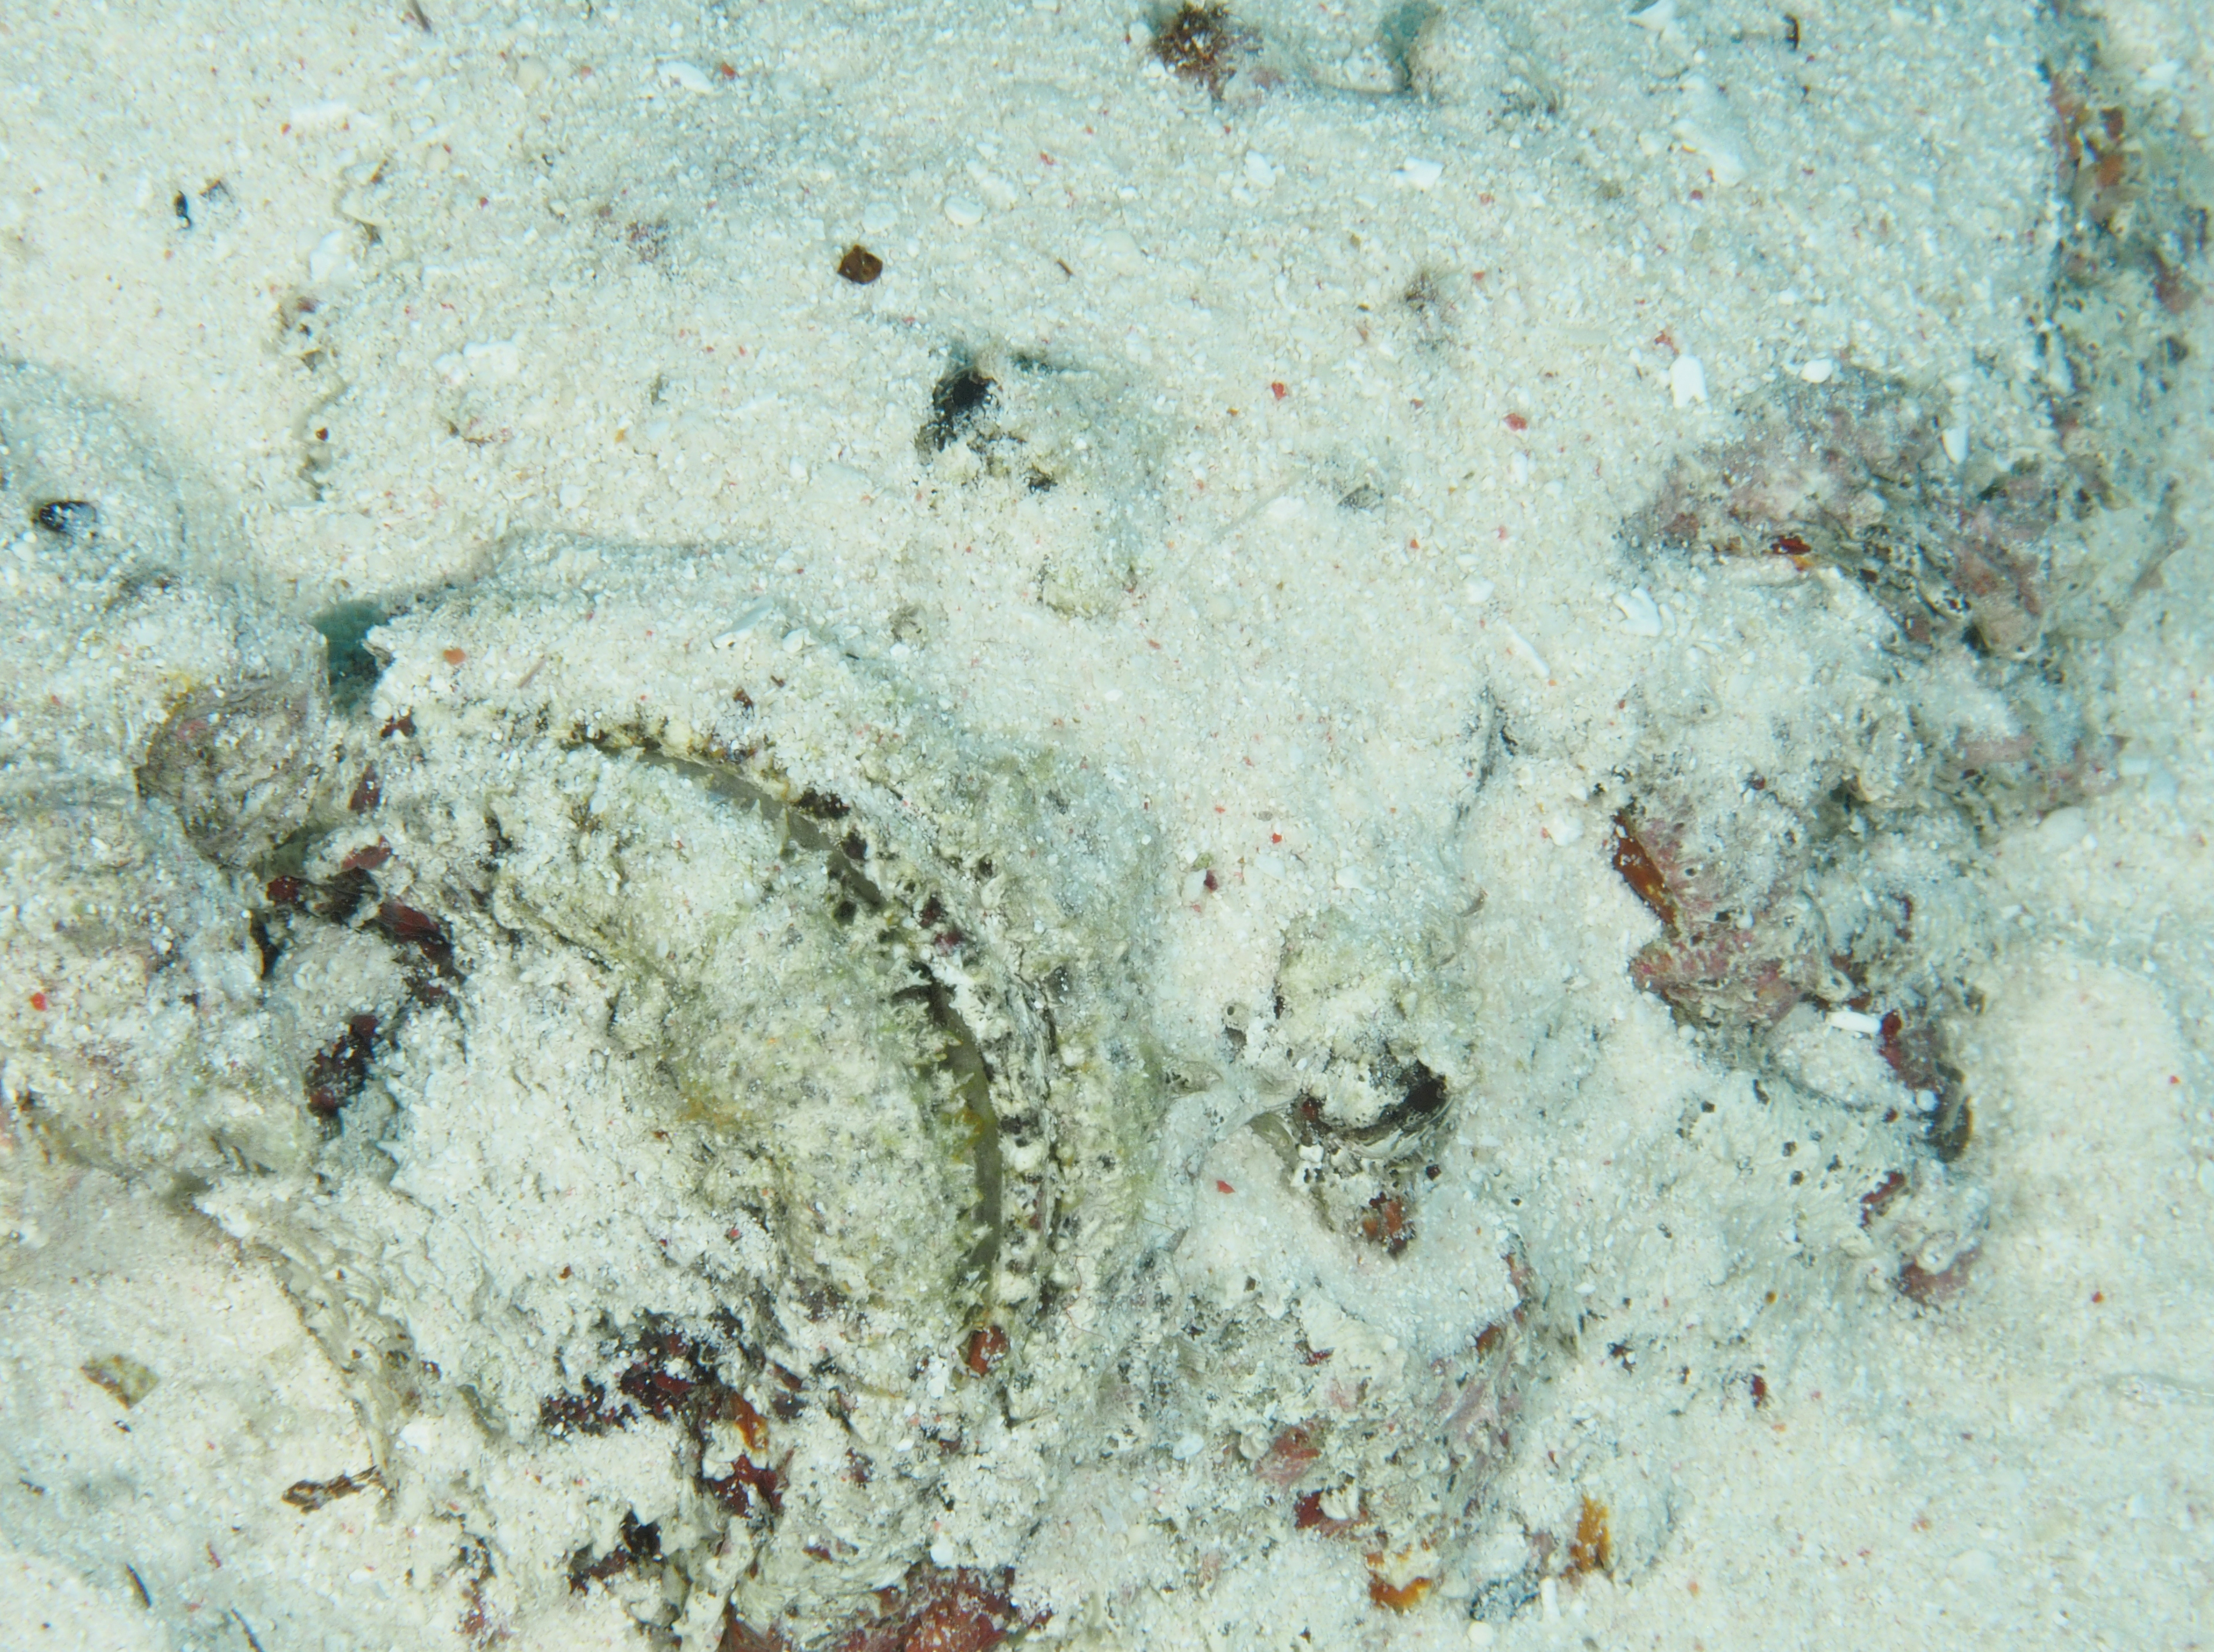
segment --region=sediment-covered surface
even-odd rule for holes
[[[5,21],[15,87],[0,110],[0,1593],[27,1645],[826,1648],[2198,1643],[2210,1633],[2210,851],[2209,45],[2184,9],[1376,8],[450,7],[429,0],[342,15],[165,8]]]

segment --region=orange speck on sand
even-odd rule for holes
[[[1588,1496],[1583,1496],[1575,1535],[1569,1551],[1569,1570],[1574,1575],[1583,1575],[1608,1569],[1611,1559],[1612,1544],[1606,1506]]]
[[[735,1423],[749,1450],[759,1452],[766,1445],[768,1433],[765,1421],[753,1405],[740,1394],[728,1394],[724,1408],[725,1419]]]
[[[1217,1178],[1215,1184],[1219,1192],[1225,1195],[1233,1194],[1235,1190],[1232,1185],[1226,1181]]]
[[[1426,1596],[1434,1586],[1434,1580],[1428,1577],[1416,1577],[1402,1587],[1388,1584],[1382,1576],[1372,1576],[1369,1588],[1372,1602],[1399,1612],[1409,1611]]]
[[[1419,1604],[1434,1588],[1436,1579],[1422,1574],[1410,1576],[1397,1584],[1390,1580],[1393,1573],[1405,1574],[1406,1563],[1416,1551],[1410,1551],[1398,1557],[1399,1563],[1394,1566],[1384,1553],[1373,1553],[1365,1557],[1370,1573],[1369,1593],[1372,1603],[1404,1614]]]
[[[48,1000],[43,991],[34,991],[30,996],[29,1001],[34,1010],[43,1013],[48,1009]]]
[[[457,647],[450,647],[443,651],[442,658],[449,666],[458,666],[463,663],[466,658],[465,651]]]

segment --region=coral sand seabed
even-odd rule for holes
[[[1964,19],[1399,7],[1379,22],[1264,4],[1169,8],[1128,29],[1075,8],[908,25],[875,11],[405,15],[300,29],[298,72],[224,61],[271,130],[223,127],[195,76],[147,138],[70,65],[141,62],[50,25],[0,135],[44,181],[0,207],[0,1531],[8,1620],[101,1644],[902,1648],[1497,1644],[1813,1639],[2190,1642],[2204,1627],[2207,1197],[2205,786],[2208,163],[2185,20],[2125,5],[2103,24],[1979,5]]]

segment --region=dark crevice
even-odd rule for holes
[[[357,600],[339,603],[313,616],[309,622],[325,639],[327,671],[333,708],[341,714],[351,713],[366,704],[383,667],[366,646],[367,633],[392,617],[393,611],[374,602]]]
[[[994,381],[980,368],[965,359],[957,359],[933,387],[931,398],[932,413],[917,435],[918,448],[927,456],[939,453],[965,436],[988,410],[996,394]]]

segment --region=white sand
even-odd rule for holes
[[[1411,49],[1380,9],[1255,3],[1220,99],[1147,57],[1155,16],[1105,7],[169,7],[0,15],[0,359],[48,369],[6,402],[4,909],[0,1643],[52,1646],[547,1646],[717,1642],[725,1604],[813,1646],[915,1563],[1012,1570],[1033,1640],[1098,1646],[2195,1645],[2214,1634],[2214,1116],[2211,1090],[2214,336],[2190,210],[2207,206],[2214,41],[2188,6],[2130,3],[2056,23],[2021,5],[1857,8],[1735,6],[1444,8]],[[1892,609],[1821,563],[1642,544],[1674,460],[1725,450],[1761,396],[1914,402],[1931,488],[1979,490],[2018,464],[2065,485],[2028,666],[1899,645]],[[836,935],[753,816],[580,740],[585,729],[846,799],[894,916],[994,1065],[1006,1203],[1077,1213],[1070,1236],[1008,1224],[990,1277],[941,1300],[911,1282],[969,1241],[896,1094],[877,975],[768,997],[739,912],[789,917],[788,981],[832,981]],[[1615,868],[1612,818],[1625,807],[1696,838],[1764,934],[1860,934],[1877,902],[1914,901],[1866,1011],[1933,1006],[1975,1133],[1944,1165],[1860,1013],[1691,1031],[1631,971],[1661,927]],[[648,1311],[703,1333],[719,1304],[746,1319],[725,1374],[767,1416],[780,1386],[738,1342],[800,1363],[780,1520],[715,1505],[698,1482],[755,1447],[725,1417],[690,1463],[676,1422],[554,1438],[535,1402],[621,1373]],[[310,617],[350,599],[413,610],[376,637],[389,664],[355,722],[260,709],[269,772],[321,778],[176,824],[185,781],[133,778],[193,694],[312,678]],[[403,935],[303,920],[265,984],[244,914],[267,906],[268,845],[314,812],[317,877],[382,840],[381,894],[444,917],[461,969],[436,977]],[[2129,195],[2058,197],[2046,64],[2092,63],[2097,106],[2126,107]],[[398,1027],[327,1141],[298,1076],[364,1010]],[[847,1067],[794,1062],[766,1116],[716,1089],[720,1037],[764,1075],[788,1006]],[[1968,778],[1969,750],[2107,751],[2104,770],[2066,793]],[[1449,1104],[1402,1163],[1362,1134],[1421,1062]],[[965,359],[996,387],[967,438],[920,444],[937,384]],[[657,1523],[664,1557],[572,1589],[571,1560],[609,1555],[627,1516]],[[78,482],[102,492],[101,538],[31,519]],[[498,813],[524,868],[462,894]],[[306,1511],[280,1494],[376,1464],[382,1483]],[[1014,1327],[1006,1367],[964,1374],[969,1326]],[[1866,816],[1809,866],[1803,846],[1841,792]],[[1404,1256],[1361,1230],[1396,1194],[1414,1227]],[[1570,1552],[1585,1501],[1608,1511],[1605,1564]],[[1978,598],[1987,642],[2021,616],[2005,593]],[[872,285],[833,273],[854,242],[883,257]],[[386,777],[378,811],[344,806],[370,759]],[[113,1355],[158,1380],[123,1406]],[[853,1304],[809,1310],[796,1267]],[[2185,283],[2161,308],[2147,247]],[[1404,1613],[1373,1591],[1432,1581]]]

